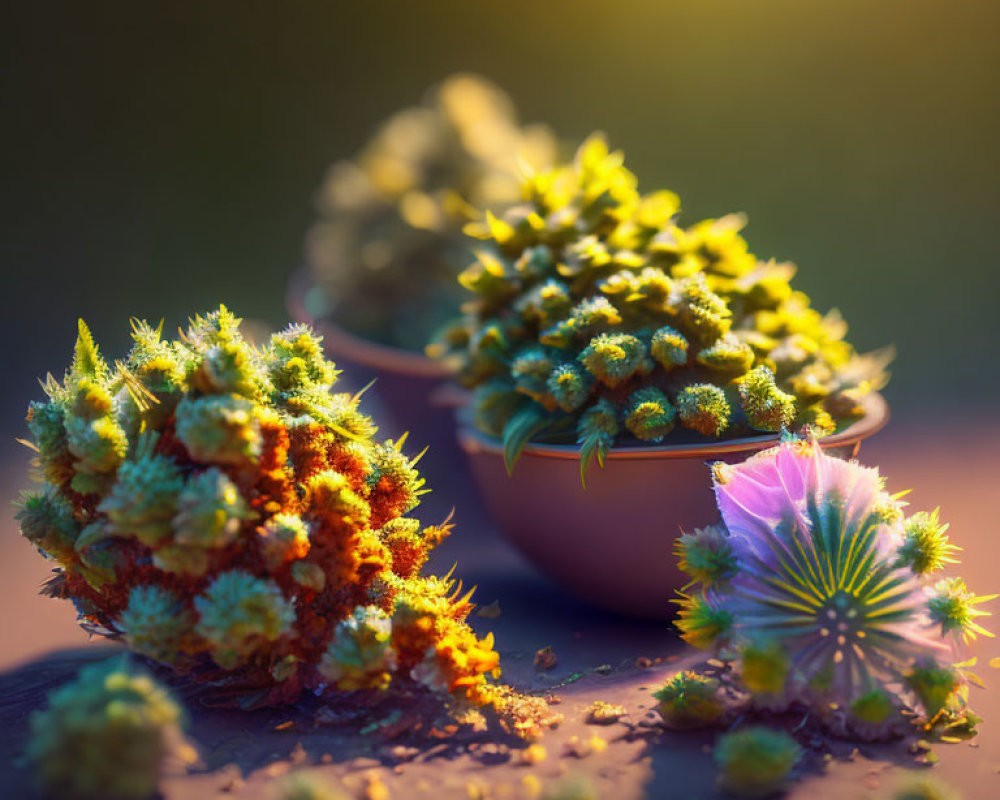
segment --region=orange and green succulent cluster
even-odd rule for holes
[[[623,166],[622,152],[610,152],[604,139],[595,135],[581,146],[573,162],[528,176],[522,186],[523,203],[466,228],[487,243],[459,279],[474,294],[463,320],[444,331],[428,352],[453,360],[465,385],[475,387],[474,416],[478,428],[505,441],[509,465],[529,439],[560,441],[577,438],[584,467],[595,455],[599,462],[617,441],[659,442],[681,427],[713,439],[806,426],[826,434],[859,412],[861,395],[884,385],[888,351],[863,358],[844,339],[846,325],[836,312],[821,314],[790,283],[795,265],[757,259],[740,233],[746,221],[737,214],[684,226],[677,221],[681,201],[669,190],[640,195],[635,176]]]
[[[403,109],[385,121],[355,159],[335,163],[318,194],[318,220],[307,237],[307,260],[316,283],[305,299],[313,317],[329,315],[349,331],[384,344],[420,351],[435,330],[455,315],[463,298],[454,278],[467,261],[467,244],[461,230],[480,208],[502,209],[519,199],[517,171],[521,163],[546,167],[555,160],[556,140],[545,126],[520,126],[511,98],[493,84],[472,74],[453,75],[431,91],[422,105]]]
[[[888,495],[878,471],[824,453],[815,439],[789,439],[739,465],[714,464],[714,486],[722,523],[684,535],[676,542],[681,568],[692,578],[681,599],[676,625],[687,642],[722,654],[732,663],[736,685],[752,706],[776,711],[801,704],[834,731],[855,737],[880,738],[911,729],[914,722],[927,730],[959,737],[973,733],[978,720],[968,704],[969,684],[978,682],[963,654],[965,644],[980,635],[993,636],[979,622],[990,614],[981,605],[997,596],[976,596],[959,577],[946,574],[959,548],[951,543],[936,511],[906,515],[900,498]],[[687,693],[664,691],[665,719],[678,715]]]
[[[451,532],[451,524],[423,525],[410,515],[425,490],[412,458],[403,453],[403,441],[379,443],[371,420],[358,409],[359,396],[333,392],[338,370],[323,357],[320,340],[307,328],[293,325],[257,348],[240,337],[239,320],[224,308],[196,319],[173,342],[145,322],[133,322],[133,348],[122,361],[106,362],[82,322],[72,364],[62,380],[47,378],[47,400],[30,404],[28,422],[44,488],[24,497],[18,516],[23,535],[56,563],[48,594],[73,600],[87,629],[121,638],[134,652],[241,693],[247,703],[292,701],[303,689],[380,690],[397,681],[421,684],[471,706],[506,702],[510,691],[487,681],[499,671],[491,634],[479,639],[465,622],[472,606],[450,578],[420,574],[430,550]]]

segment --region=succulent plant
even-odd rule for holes
[[[542,800],[600,800],[601,796],[591,780],[586,776],[580,773],[571,773],[547,788],[542,795]]]
[[[659,701],[658,710],[666,726],[675,729],[686,729],[707,727],[718,723],[724,714],[725,708],[721,698],[719,681],[689,670],[676,674],[659,689],[653,693],[653,697]]]
[[[961,794],[948,785],[929,776],[915,773],[909,773],[900,781],[900,785],[892,796],[892,800],[962,800]]]
[[[47,709],[33,713],[28,754],[41,787],[49,796],[70,799],[145,800],[155,793],[162,774],[167,768],[191,763],[196,757],[181,733],[182,711],[166,690],[148,675],[135,669],[124,659],[117,658],[83,668],[75,680],[50,693]]]
[[[481,431],[504,439],[509,469],[526,441],[579,442],[583,471],[594,457],[600,464],[615,443],[660,442],[682,427],[709,439],[806,426],[825,434],[860,413],[860,396],[883,385],[889,350],[860,357],[844,339],[847,327],[836,311],[822,316],[789,282],[795,271],[794,264],[757,261],[740,232],[746,221],[736,214],[683,227],[678,223],[679,198],[668,190],[640,195],[635,176],[624,167],[622,152],[610,152],[604,139],[596,135],[582,144],[573,162],[528,176],[522,187],[524,202],[499,216],[487,210],[484,221],[470,224],[466,230],[486,242],[459,280],[473,295],[464,318],[443,331],[427,352],[451,362],[465,386],[475,387],[473,417]]]
[[[682,609],[675,623],[688,643],[732,653],[742,688],[756,701],[772,707],[804,702],[833,727],[868,738],[891,734],[905,724],[904,708],[920,712],[926,725],[967,724],[974,716],[966,705],[968,676],[956,658],[963,644],[979,635],[993,636],[978,623],[987,612],[980,605],[996,596],[975,596],[959,578],[939,575],[957,548],[950,544],[936,513],[905,516],[899,496],[889,496],[877,470],[825,454],[815,439],[786,438],[780,445],[734,466],[719,462],[713,465],[714,488],[723,523],[678,540],[679,563],[693,581],[678,602]]]
[[[280,781],[276,788],[275,800],[348,800],[348,795],[338,787],[318,775],[303,771],[297,771]]]
[[[28,419],[44,488],[24,498],[18,517],[23,535],[57,565],[47,594],[72,599],[86,629],[122,639],[133,651],[239,695],[243,705],[292,701],[303,689],[382,690],[394,681],[416,682],[471,706],[514,704],[530,713],[530,702],[487,679],[500,672],[491,634],[479,639],[464,621],[473,605],[451,578],[420,574],[429,551],[450,533],[451,522],[425,526],[409,515],[426,489],[402,441],[378,442],[370,419],[358,409],[358,396],[332,392],[339,371],[323,357],[320,339],[304,326],[291,326],[258,348],[241,339],[238,319],[225,308],[195,319],[175,342],[143,322],[133,322],[133,346],[126,359],[110,364],[101,355],[82,321],[72,364],[62,380],[47,379],[47,401],[31,403]]]
[[[307,235],[306,257],[315,283],[305,300],[313,317],[330,316],[348,330],[375,342],[420,351],[434,331],[456,314],[463,298],[454,278],[465,264],[467,249],[462,229],[479,207],[501,210],[519,199],[517,172],[521,164],[546,167],[555,160],[556,143],[548,129],[538,125],[520,127],[511,98],[485,78],[457,73],[430,91],[421,105],[404,109],[387,119],[355,158],[333,164],[317,197],[318,220]]]
[[[719,769],[719,787],[730,793],[741,797],[754,798],[766,797],[781,789],[802,754],[802,748],[786,733],[760,726],[752,726],[721,735],[714,748],[714,758]]]

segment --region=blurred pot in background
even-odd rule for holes
[[[484,77],[457,73],[430,90],[420,105],[403,109],[384,121],[356,156],[333,164],[317,196],[317,219],[306,241],[306,267],[292,277],[287,300],[293,318],[312,325],[323,334],[325,348],[334,361],[349,367],[357,389],[377,378],[382,408],[373,410],[384,434],[395,437],[407,430],[431,446],[422,466],[432,485],[443,486],[462,470],[449,406],[459,401],[454,394],[430,399],[449,371],[422,353],[433,332],[457,315],[465,294],[455,277],[470,262],[472,241],[461,230],[484,207],[500,213],[520,198],[519,169],[548,167],[556,158],[556,139],[544,125],[520,126],[512,100]]]
[[[305,311],[314,319],[325,318],[359,338],[419,354],[439,327],[454,318],[465,296],[455,277],[471,260],[471,241],[461,230],[484,208],[499,213],[520,199],[520,168],[547,168],[556,157],[556,141],[544,126],[520,127],[511,99],[494,84],[476,75],[458,74],[430,90],[421,105],[403,109],[384,122],[354,159],[338,161],[331,167],[317,195],[317,220],[306,238],[306,262],[313,287],[304,296]]]

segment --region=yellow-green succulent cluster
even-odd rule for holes
[[[430,550],[451,532],[450,522],[426,526],[408,515],[425,491],[413,458],[403,454],[403,441],[379,443],[371,420],[358,409],[358,397],[332,391],[339,372],[324,358],[319,338],[305,327],[291,326],[258,348],[241,338],[238,319],[225,308],[194,320],[176,341],[143,322],[133,323],[133,348],[124,360],[107,363],[82,322],[72,365],[60,382],[50,377],[45,385],[47,401],[31,403],[28,418],[43,488],[24,497],[18,516],[23,535],[57,565],[47,593],[72,599],[86,628],[122,639],[135,652],[233,691],[247,704],[290,702],[303,690],[383,690],[393,682],[423,685],[462,702],[503,706],[517,698],[506,688],[487,681],[500,670],[491,634],[479,639],[464,621],[473,606],[451,578],[421,575]]]
[[[421,105],[401,110],[384,122],[356,158],[333,164],[318,196],[318,219],[307,239],[307,259],[316,283],[306,298],[309,312],[315,317],[328,315],[353,333],[394,346],[419,351],[435,330],[456,314],[463,296],[454,278],[467,261],[467,245],[461,230],[479,208],[503,209],[519,198],[517,171],[522,164],[545,167],[555,159],[556,143],[548,129],[539,125],[521,127],[511,99],[495,85],[477,76],[458,73],[434,88]]]
[[[40,785],[48,796],[67,799],[144,800],[153,796],[165,769],[189,763],[194,759],[193,749],[185,741],[181,731],[182,711],[166,690],[146,674],[135,670],[122,658],[85,667],[76,680],[51,693],[47,708],[34,714],[31,720],[32,737],[29,743],[28,756]]]
[[[622,152],[610,152],[604,139],[595,135],[581,146],[573,162],[528,176],[522,187],[523,203],[466,228],[487,243],[459,279],[475,295],[463,320],[444,331],[427,352],[453,360],[464,384],[475,389],[473,415],[479,429],[504,439],[510,465],[528,439],[579,442],[584,467],[595,456],[600,464],[611,445],[623,441],[660,442],[680,426],[712,439],[806,426],[825,434],[860,412],[860,396],[884,385],[888,351],[862,358],[844,339],[846,325],[836,312],[821,314],[790,283],[795,265],[758,260],[740,233],[746,221],[737,214],[684,227],[677,221],[681,201],[669,190],[640,195],[635,176],[624,167]]]

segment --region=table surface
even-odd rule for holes
[[[566,720],[541,740],[547,757],[528,765],[518,744],[474,736],[388,742],[355,726],[317,724],[314,706],[246,712],[214,710],[189,702],[190,730],[203,764],[191,774],[169,777],[162,784],[165,798],[271,798],[275,778],[302,766],[342,783],[352,797],[368,797],[374,780],[387,786],[390,798],[527,798],[577,772],[587,775],[603,799],[716,798],[711,753],[714,732],[670,733],[653,725],[651,692],[679,667],[700,657],[677,639],[669,624],[631,621],[596,611],[552,586],[504,542],[474,508],[464,513],[459,507],[457,532],[436,557],[437,568],[457,560],[466,584],[476,583],[479,604],[500,603],[497,619],[471,618],[478,631],[494,630],[507,682],[525,690],[554,689]],[[10,512],[0,523],[0,629],[4,634],[0,652],[0,760],[5,797],[31,797],[30,778],[22,763],[30,711],[43,706],[46,692],[69,679],[82,664],[102,658],[114,648],[88,638],[76,625],[71,604],[40,597],[36,590],[49,571],[46,564],[18,534]],[[982,594],[998,588],[995,502],[1000,481],[1000,424],[963,425],[930,433],[900,422],[865,445],[862,461],[880,466],[893,491],[910,488],[913,508],[940,507],[956,541],[964,548],[961,573]],[[1000,692],[994,686],[1000,672],[985,665],[1000,653],[998,640],[982,640],[973,647],[988,689],[974,691],[974,708],[987,720],[973,742],[935,745],[940,761],[929,773],[959,790],[966,800],[1000,798]],[[791,788],[788,797],[840,800],[890,798],[904,770],[919,769],[903,742],[876,746],[844,743],[823,769],[819,757]],[[26,457],[15,451],[0,466],[0,498],[8,509],[25,482]],[[585,724],[586,707],[596,699],[624,705],[629,715],[608,727]],[[551,645],[558,659],[555,668],[541,673],[532,666],[535,651]],[[608,745],[589,752],[584,743],[597,735]]]

